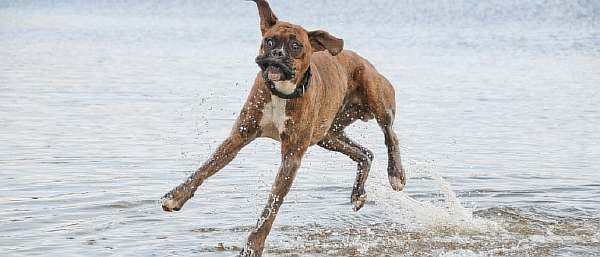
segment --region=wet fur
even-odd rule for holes
[[[373,158],[373,152],[354,142],[345,135],[344,128],[359,119],[365,121],[375,119],[383,131],[384,139],[388,154],[388,177],[393,190],[402,190],[406,180],[401,163],[397,136],[392,128],[396,109],[395,94],[393,87],[369,62],[354,52],[347,50],[342,50],[343,42],[324,31],[306,31],[302,27],[278,20],[265,0],[257,0],[263,37],[296,35],[306,48],[304,54],[294,59],[293,70],[304,71],[310,66],[312,70],[311,86],[302,97],[286,100],[272,95],[261,72],[257,74],[251,91],[229,135],[208,160],[187,180],[166,194],[161,201],[164,211],[179,210],[194,194],[197,188],[209,177],[216,173],[231,161],[243,147],[259,137],[267,137],[281,142],[281,164],[266,205],[255,227],[251,232],[240,256],[261,256],[266,238],[271,229],[277,213],[292,184],[301,163],[302,157],[310,146],[315,145],[345,154],[357,163],[357,175],[350,198],[355,212],[364,206],[367,197],[364,187]],[[265,54],[262,45],[259,56]],[[298,83],[299,75],[291,82]]]

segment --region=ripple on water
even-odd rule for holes
[[[406,192],[392,192],[386,177],[386,148],[377,122],[353,124],[346,132],[376,155],[367,185],[368,203],[359,213],[351,212],[350,195],[357,165],[341,155],[311,148],[269,237],[266,250],[273,256],[498,256],[599,256],[600,163],[599,62],[597,18],[599,1],[457,1],[441,5],[426,1],[345,1],[333,10],[329,1],[301,1],[272,1],[277,12],[308,27],[322,27],[347,40],[350,48],[367,57],[395,86],[397,98],[396,128],[404,163],[410,168],[422,162],[438,163],[443,170],[439,175],[427,168],[410,169]],[[164,213],[157,200],[205,160],[229,132],[258,70],[253,61],[260,37],[253,6],[237,1],[47,1],[2,1],[0,11],[0,168],[0,255],[103,256],[193,255],[231,256],[238,252],[262,208],[280,161],[279,143],[260,139],[243,149],[234,162],[208,181],[180,213]]]
[[[433,228],[415,229],[399,223],[387,223],[352,226],[342,228],[313,224],[305,226],[284,226],[276,228],[274,233],[279,234],[277,242],[269,241],[268,252],[274,254],[298,254],[302,256],[320,255],[329,256],[427,256],[453,253],[445,256],[454,256],[463,253],[479,256],[498,255],[521,256],[547,256],[570,250],[574,252],[578,249],[590,254],[600,248],[600,238],[598,232],[600,228],[600,220],[596,219],[583,220],[570,218],[551,220],[541,220],[536,218],[536,214],[510,208],[491,208],[475,212],[475,217],[500,224],[500,228],[494,231],[484,230],[461,229],[454,226],[438,226]]]
[[[441,193],[447,197],[445,206],[435,205],[427,201],[418,201],[404,193],[390,194],[383,179],[375,177],[375,186],[370,188],[369,193],[372,200],[373,208],[381,208],[388,216],[384,217],[370,214],[361,214],[359,223],[353,216],[338,215],[326,223],[309,223],[305,225],[276,225],[271,234],[273,238],[267,241],[266,252],[273,255],[310,256],[480,256],[545,256],[559,254],[594,253],[600,246],[600,219],[564,217],[550,214],[532,208],[496,207],[477,210],[473,212],[462,205],[447,182],[433,171],[428,171],[431,178],[439,184]],[[246,234],[254,227],[250,226],[237,226],[224,231],[216,227],[203,227],[190,230],[193,232],[215,236],[220,233],[231,234]],[[232,253],[238,251],[240,245],[226,245],[220,243],[212,247],[203,247],[202,251],[212,252],[223,251]]]

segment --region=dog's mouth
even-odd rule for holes
[[[262,57],[260,56],[256,58],[256,62],[259,66],[263,72],[263,78],[269,81],[273,81],[273,82],[290,80],[295,78],[295,69],[290,67],[290,63],[291,61],[283,59],[270,57]]]

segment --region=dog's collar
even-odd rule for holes
[[[304,74],[304,75],[302,79],[293,92],[289,94],[285,94],[277,90],[275,85],[272,81],[268,80],[265,80],[266,84],[269,88],[272,94],[284,99],[292,99],[300,97],[302,97],[305,91],[309,88],[310,84],[310,80],[312,75],[310,65]]]

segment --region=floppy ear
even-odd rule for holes
[[[261,32],[264,36],[265,31],[269,28],[273,26],[279,20],[276,16],[272,11],[267,1],[265,0],[250,0],[253,1],[257,4],[260,18],[260,26]]]
[[[343,40],[335,37],[331,35],[327,32],[322,30],[316,30],[308,32],[310,42],[314,52],[320,51],[327,50],[334,56],[341,52],[343,49]]]

